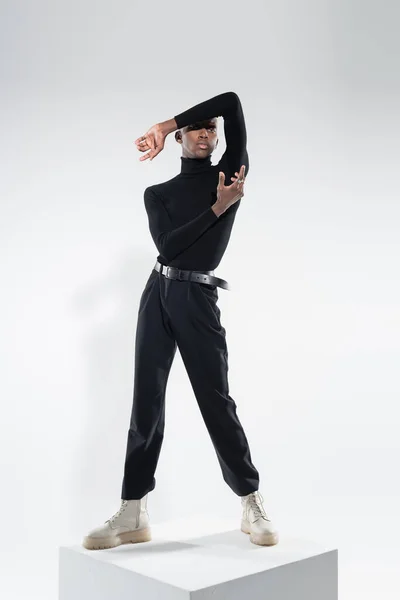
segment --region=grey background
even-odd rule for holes
[[[64,543],[79,543],[88,529],[104,522],[119,508],[123,464],[132,397],[134,337],[139,297],[157,254],[148,229],[142,194],[146,186],[173,177],[180,168],[180,148],[170,135],[164,151],[152,162],[140,163],[133,141],[151,126],[219,93],[233,89],[241,99],[247,123],[251,168],[227,252],[216,273],[231,282],[232,292],[221,290],[219,303],[228,341],[230,390],[250,443],[253,460],[259,470],[265,506],[282,533],[337,543],[340,550],[341,599],[398,598],[399,464],[398,412],[400,387],[398,378],[400,318],[399,303],[399,5],[394,2],[318,1],[163,3],[49,1],[1,2],[1,75],[0,304],[1,434],[2,584],[9,599],[24,597],[25,585],[31,598],[54,599],[57,587],[57,547]],[[153,522],[204,512],[240,518],[240,501],[225,484],[178,352],[168,384],[166,432],[149,509]],[[224,152],[223,123],[219,118],[220,143],[213,162]]]

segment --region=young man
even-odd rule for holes
[[[159,253],[140,300],[136,335],[134,395],[127,445],[120,510],[103,525],[93,530],[84,538],[83,545],[89,549],[102,549],[151,539],[146,495],[155,488],[155,472],[164,435],[166,386],[175,353],[178,347],[219,462],[224,480],[241,499],[242,507],[241,531],[250,534],[250,539],[254,544],[271,545],[278,543],[278,534],[265,512],[259,492],[259,474],[252,462],[248,442],[236,412],[236,404],[229,394],[228,379],[228,354],[224,328],[221,324],[217,287],[229,289],[227,282],[215,276],[214,272],[225,252],[239,205],[244,194],[244,177],[249,171],[246,128],[241,103],[235,92],[225,92],[195,106],[169,120],[155,125],[135,141],[138,151],[147,153],[139,160],[153,160],[163,148],[166,136],[176,130],[175,139],[182,147],[181,171],[169,181],[147,187],[143,196],[151,234]],[[226,149],[218,165],[211,165],[211,154],[217,146],[217,116],[223,116]],[[226,178],[233,182],[225,186]]]

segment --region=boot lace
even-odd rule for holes
[[[117,517],[121,515],[121,514],[125,509],[127,505],[127,500],[122,500],[120,509],[109,519],[104,523],[106,523],[110,522],[110,523],[114,521]]]
[[[260,492],[258,490],[250,495],[248,501],[249,501],[249,505],[253,511],[254,515],[256,518],[260,517],[264,518],[269,521],[271,520],[268,517],[262,504],[264,500]]]

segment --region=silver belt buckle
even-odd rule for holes
[[[181,270],[179,268],[170,266],[167,266],[167,268],[166,277],[168,278],[170,273],[170,269],[175,269],[173,270],[178,271],[178,275],[177,279],[180,280],[181,280]]]

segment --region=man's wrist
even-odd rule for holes
[[[178,129],[177,124],[174,118],[172,118],[168,120],[160,123],[162,129],[165,133],[167,135]]]
[[[216,215],[218,217],[225,212],[225,209],[220,203],[216,202],[211,207],[214,212]]]

